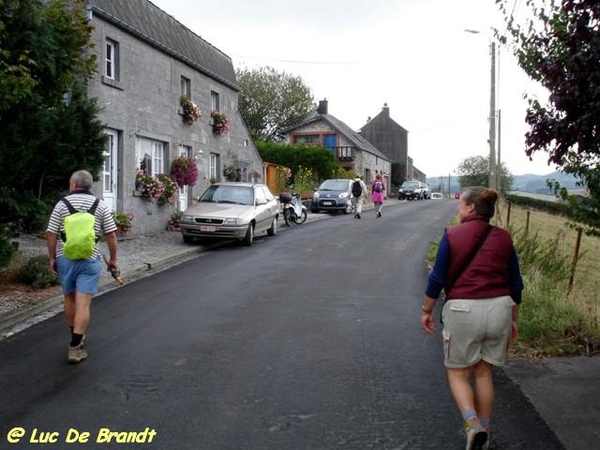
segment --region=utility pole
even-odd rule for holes
[[[502,174],[503,174],[501,162],[501,111],[502,110],[498,109],[498,122],[497,151],[497,159],[496,163],[497,171],[496,170],[497,181],[496,186],[498,190],[502,190]]]
[[[495,154],[496,132],[496,110],[495,101],[496,79],[495,73],[496,71],[496,46],[494,41],[490,44],[491,58],[491,72],[490,95],[489,131],[489,187],[497,189],[497,171]]]

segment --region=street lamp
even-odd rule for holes
[[[500,178],[499,168],[500,160],[500,155],[498,155],[498,162],[496,162],[496,45],[493,40],[490,45],[491,65],[490,99],[489,122],[489,136],[488,140],[489,146],[489,169],[488,186],[491,188],[498,189]],[[466,29],[463,31],[473,34],[481,34],[476,30]]]

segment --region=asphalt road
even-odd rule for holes
[[[440,335],[425,337],[419,326],[420,305],[427,275],[425,260],[430,240],[437,240],[455,209],[454,201],[407,202],[384,210],[381,220],[368,210],[360,221],[347,215],[294,227],[273,238],[258,238],[253,247],[227,246],[205,253],[196,259],[95,298],[86,344],[90,358],[77,366],[66,365],[68,330],[61,315],[40,323],[0,343],[0,427],[0,449],[130,449],[191,450],[464,449],[460,417],[450,397],[442,363]],[[563,449],[560,443],[516,385],[498,370],[496,411],[493,420],[493,449]],[[122,443],[129,437],[138,439],[138,443]]]

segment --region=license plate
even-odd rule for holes
[[[216,231],[216,227],[212,226],[200,226],[200,231],[205,232],[214,232]]]
[[[324,201],[323,204],[325,206],[332,206],[333,204],[333,202],[331,201]]]

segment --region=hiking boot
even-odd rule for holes
[[[483,428],[479,422],[476,422],[472,424],[465,424],[465,432],[467,437],[467,441],[466,450],[486,450],[489,446],[488,439],[488,435],[487,430]]]
[[[72,364],[78,363],[82,361],[88,357],[87,351],[83,348],[83,342],[81,344],[75,347],[69,346],[68,351],[68,362]]]
[[[487,439],[485,443],[482,447],[482,450],[489,450],[491,445],[491,435],[490,430],[491,429],[487,428],[485,430],[487,434]]]

